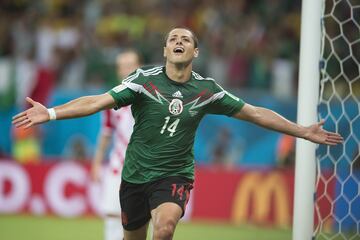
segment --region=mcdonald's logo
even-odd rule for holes
[[[270,215],[273,214],[273,224],[279,227],[287,227],[291,224],[290,201],[291,201],[286,185],[284,176],[277,172],[272,172],[267,174],[256,172],[249,172],[242,177],[239,182],[235,192],[231,218],[234,223],[239,224],[251,222],[259,224],[265,224],[269,223]]]

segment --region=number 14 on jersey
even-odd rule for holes
[[[162,134],[164,134],[165,130],[169,131],[170,132],[169,136],[172,137],[176,131],[176,129],[180,121],[180,119],[178,118],[174,120],[171,124],[169,122],[170,120],[170,116],[166,116],[168,117],[165,117],[165,121],[163,126],[160,132]]]

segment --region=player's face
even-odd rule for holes
[[[180,28],[176,28],[178,29],[174,29],[170,32],[166,42],[166,46],[164,48],[164,56],[167,60],[167,61],[171,63],[176,64],[190,63],[193,59],[193,58],[198,56],[198,48],[195,48],[194,41],[192,34],[189,30]]]
[[[136,53],[132,52],[124,52],[126,53],[119,54],[116,60],[117,70],[118,77],[121,79],[123,79],[140,67],[139,64],[139,59]]]

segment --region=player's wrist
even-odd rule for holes
[[[300,137],[306,140],[309,140],[310,132],[310,131],[309,127],[301,126],[300,125],[301,132]]]
[[[49,116],[49,120],[51,121],[52,120],[56,120],[57,119],[56,112],[54,108],[49,108],[47,109]]]

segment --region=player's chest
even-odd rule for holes
[[[179,85],[169,84],[161,84],[151,81],[144,85],[144,90],[143,99],[147,110],[152,112],[153,114],[157,113],[157,115],[165,116],[165,115],[181,117],[182,118],[186,118],[190,120],[195,118],[202,117],[205,113],[206,106],[211,103],[211,99],[212,94],[208,88],[197,86],[194,83],[190,84]]]

